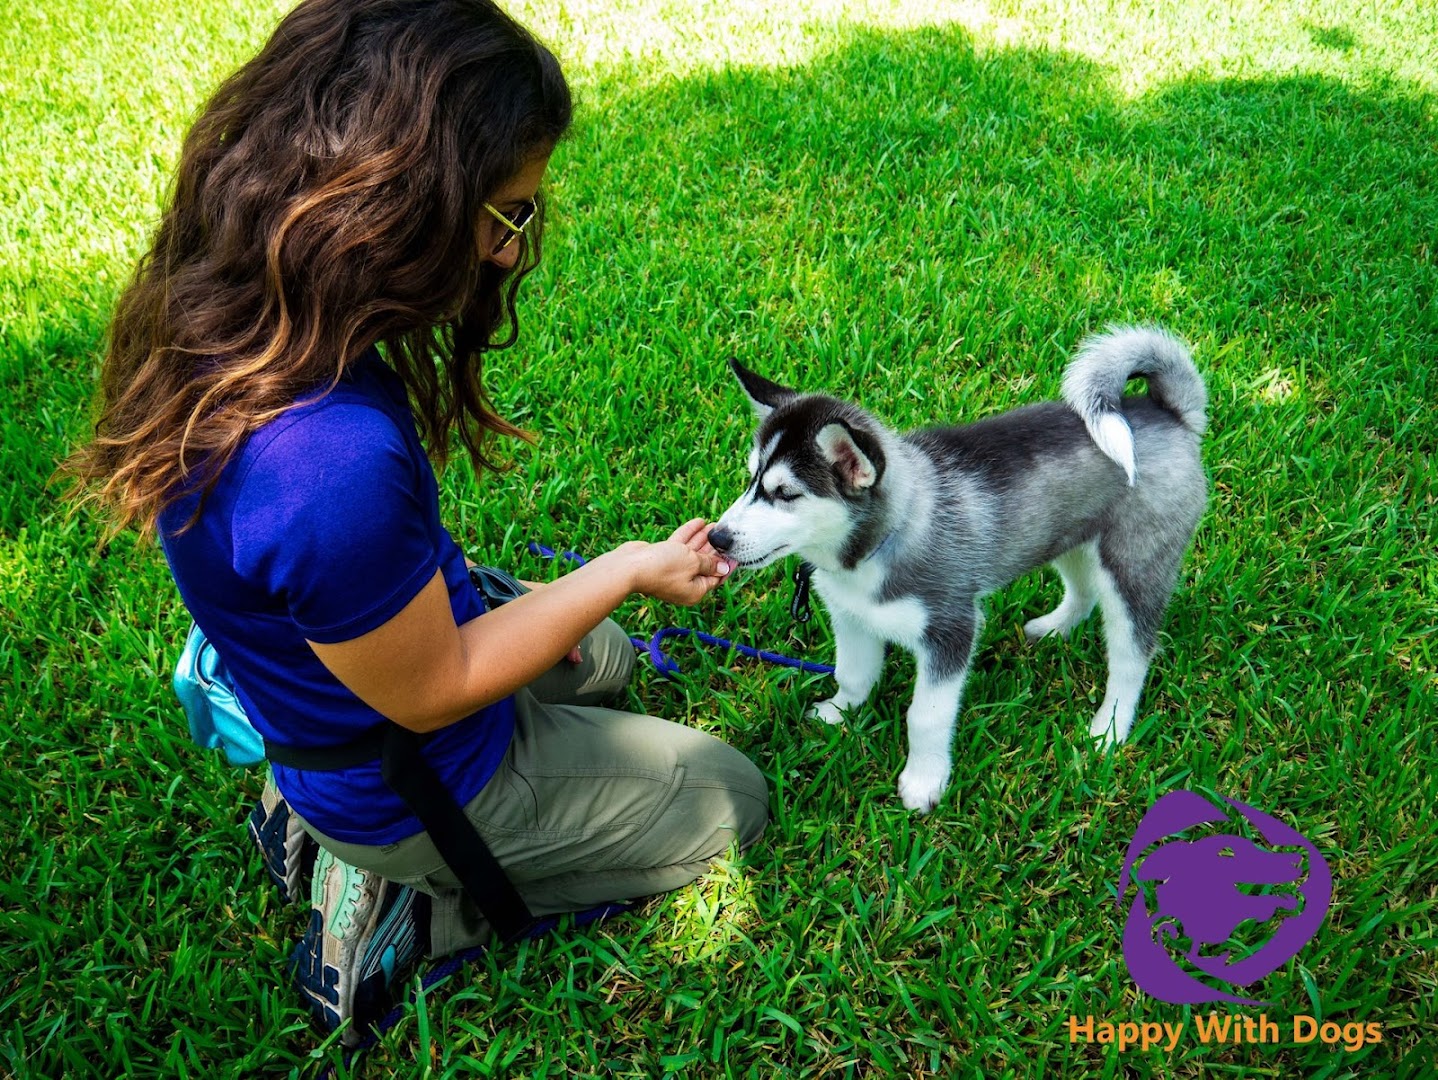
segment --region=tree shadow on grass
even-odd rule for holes
[[[1202,344],[1259,338],[1267,348],[1309,353],[1320,376],[1362,350],[1432,344],[1434,174],[1438,168],[1431,100],[1396,90],[1368,93],[1319,77],[1181,83],[1132,101],[1115,97],[1103,72],[1075,56],[1020,50],[978,54],[959,30],[928,30],[902,35],[863,32],[801,69],[717,71],[633,96],[600,87],[559,169],[559,229],[574,250],[605,253],[616,279],[584,283],[594,308],[641,334],[659,319],[624,320],[627,298],[644,310],[674,303],[672,285],[692,286],[687,321],[672,320],[683,359],[711,353],[716,338],[760,353],[775,345],[785,366],[868,376],[873,360],[955,359],[924,374],[950,378],[1055,335],[1064,345],[1095,321],[1118,316],[1171,319]],[[744,318],[744,334],[715,320],[711,312]],[[1024,360],[1055,365],[1053,350]]]
[[[546,267],[527,296],[525,357],[542,369],[516,372],[520,354],[495,358],[496,398],[531,410],[547,439],[507,483],[531,482],[517,509],[526,520],[549,514],[559,535],[619,538],[653,532],[655,522],[722,507],[737,489],[749,418],[720,361],[731,351],[778,379],[861,399],[899,427],[983,414],[1055,393],[1063,358],[1079,336],[1111,319],[1166,321],[1194,341],[1214,395],[1214,538],[1200,537],[1199,581],[1229,587],[1230,602],[1181,598],[1174,618],[1191,634],[1232,647],[1276,587],[1261,573],[1274,543],[1326,560],[1312,582],[1282,583],[1291,592],[1374,575],[1373,553],[1347,551],[1331,520],[1352,521],[1369,499],[1389,499],[1400,552],[1379,568],[1408,588],[1425,527],[1413,508],[1432,487],[1416,463],[1433,449],[1434,260],[1430,237],[1438,206],[1432,100],[1392,85],[1364,91],[1316,76],[1176,84],[1132,101],[1116,96],[1103,70],[1072,56],[1022,48],[978,52],[959,30],[852,34],[800,69],[717,71],[635,92],[601,79],[555,169],[554,227]],[[15,703],[43,668],[49,704],[3,746],[6,776],[22,776],[36,752],[63,757],[73,770],[5,801],[28,808],[16,825],[17,864],[52,858],[80,887],[45,891],[26,970],[10,970],[16,1046],[45,1075],[84,1061],[87,1009],[137,1013],[152,993],[178,1011],[231,956],[186,936],[185,923],[135,915],[145,935],[115,934],[105,961],[131,973],[125,987],[100,987],[87,962],[104,875],[86,866],[86,815],[112,816],[106,783],[85,784],[85,769],[103,764],[110,788],[165,789],[120,747],[159,744],[165,761],[190,760],[161,677],[117,697],[108,670],[164,671],[172,643],[153,633],[155,597],[80,587],[96,566],[91,528],[60,526],[45,480],[66,443],[85,430],[80,411],[100,333],[87,293],[44,282],[33,332],[5,337],[3,421],[10,492],[0,524],[8,574],[25,582],[3,601],[10,634],[0,688]],[[111,823],[135,873],[165,872],[176,856],[145,839],[172,826],[228,844],[235,829],[213,820],[211,801],[170,789],[162,801],[139,800]],[[852,1054],[899,1059],[902,1034],[880,992],[848,1018],[816,1010],[800,1058],[816,1067]],[[544,477],[562,472],[575,442],[606,447],[611,479],[647,478],[596,523],[583,499],[546,503]],[[952,859],[937,886],[958,895],[1014,897],[1000,863],[1024,859],[1019,835],[982,865]],[[233,868],[197,855],[179,871],[195,878],[194,921],[229,925]],[[970,1031],[941,1031],[946,1067],[983,1044],[988,1067],[1006,1064],[1001,1021],[975,1014]],[[705,619],[777,628],[787,596],[778,590],[763,612],[748,611],[743,593],[724,592]],[[215,1046],[248,1046],[253,1017],[243,1001],[207,1020]],[[941,810],[929,828],[959,851],[992,823]],[[1035,662],[1004,656],[974,680],[973,698]],[[849,888],[882,889],[881,866],[860,881],[813,882],[842,911]],[[41,1002],[73,1001],[67,1041],[41,1034],[56,1021]],[[1090,991],[1092,1011],[1123,1012],[1124,987]],[[191,972],[165,972],[149,959],[184,947]],[[889,783],[902,754],[895,731],[890,758],[874,763],[874,783]],[[753,1017],[741,1017],[728,1045],[766,1039]],[[1033,943],[1018,940],[988,958],[1001,971]],[[138,1019],[132,1051],[143,1058],[158,1029]],[[511,988],[496,986],[494,1012],[503,1016],[521,1005]],[[153,558],[136,572],[163,593],[163,572]],[[926,980],[971,982],[976,973],[929,969]],[[1373,619],[1386,601],[1371,592],[1355,597]],[[1093,897],[1107,886],[1100,876],[1073,885]],[[722,969],[687,974],[724,988]],[[654,1065],[670,1045],[654,1030]],[[1067,1055],[1058,1035],[1041,1054]],[[872,1033],[860,1048],[852,1024]]]

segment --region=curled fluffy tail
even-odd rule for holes
[[[1168,411],[1197,436],[1206,429],[1207,391],[1185,344],[1165,329],[1142,327],[1110,327],[1106,332],[1086,338],[1063,374],[1063,399],[1079,414],[1099,449],[1124,469],[1130,485],[1135,482],[1136,468],[1132,431],[1120,408],[1125,385],[1130,378],[1141,375],[1148,381],[1150,399]]]

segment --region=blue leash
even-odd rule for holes
[[[682,670],[663,650],[662,643],[665,639],[692,637],[704,644],[738,652],[743,655],[771,664],[814,673],[832,674],[834,666],[801,660],[728,640],[699,631],[682,627],[665,627],[657,631],[648,639],[631,636],[630,641],[638,649],[647,653],[656,670],[669,679]],[[528,548],[531,553],[545,559],[561,558],[583,566],[588,560],[574,551],[557,552],[534,541],[529,541]]]

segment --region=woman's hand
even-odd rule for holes
[[[610,553],[625,564],[633,591],[664,601],[684,605],[692,605],[723,581],[732,568],[732,564],[718,555],[708,543],[708,526],[703,518],[695,518],[685,523],[666,540],[658,543],[628,542]]]
[[[404,727],[422,732],[440,729],[530,683],[566,656],[574,657],[575,645],[634,592],[680,604],[693,604],[720,583],[733,566],[712,551],[704,519],[692,519],[661,543],[630,542],[600,556],[577,570],[459,626],[455,624],[446,582],[439,568],[425,587],[391,620],[358,638],[336,643],[309,643],[320,661],[346,687],[375,710]]]

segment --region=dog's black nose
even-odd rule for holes
[[[711,546],[719,553],[725,553],[733,546],[734,538],[731,532],[723,526],[717,526],[708,533],[708,540]]]

